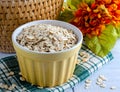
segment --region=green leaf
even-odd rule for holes
[[[89,48],[96,54],[102,57],[108,54],[110,51],[114,46],[116,42],[117,38],[118,35],[116,30],[114,26],[113,25],[110,25],[106,26],[105,30],[102,32],[100,36],[95,36],[91,38],[85,37],[85,42],[88,47]]]
[[[120,24],[115,27],[118,35],[118,38],[120,38]]]
[[[66,9],[62,12],[61,13],[58,19],[59,20],[67,22],[69,22],[74,16],[71,10]]]
[[[86,3],[90,4],[96,0],[67,0],[67,4],[71,9],[76,10],[78,5],[82,2],[86,2]]]
[[[70,6],[70,9],[75,10],[77,9],[77,5],[80,4],[81,0],[67,0],[67,4],[69,8]]]

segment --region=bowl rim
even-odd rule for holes
[[[18,27],[13,31],[12,36],[12,43],[15,43],[13,44],[18,45],[16,46],[23,50],[31,53],[42,54],[55,54],[67,52],[72,50],[76,48],[81,44],[82,44],[83,39],[83,35],[81,31],[79,30],[81,29],[79,29],[75,26],[69,23],[63,21],[55,20],[37,20],[35,21],[29,22],[22,25]],[[54,22],[59,24],[60,23],[67,25],[71,27],[70,30],[72,28],[73,29],[74,28],[75,30],[72,30],[75,34],[76,35],[77,35],[78,42],[72,47],[71,48],[59,51],[51,52],[42,52],[30,50],[26,48],[19,44],[16,40],[16,38],[19,34],[19,32],[20,34],[23,28],[31,26],[37,24],[41,24],[39,23],[44,24],[49,24],[53,25],[54,24],[50,24]],[[60,26],[67,29],[65,26],[63,27],[64,26]],[[74,31],[76,30],[77,30],[78,31]],[[57,26],[59,26],[58,24]]]

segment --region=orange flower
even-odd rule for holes
[[[97,4],[99,3],[94,2],[96,3],[94,3],[89,6],[89,5],[85,3],[81,3],[78,8],[78,9],[74,14],[74,19],[70,22],[79,28],[82,32],[84,35],[95,36],[99,36],[104,29],[105,28],[105,24],[109,24],[111,21],[111,14],[110,16],[107,10],[107,9],[103,3]],[[100,0],[95,0],[98,1]]]
[[[96,0],[96,3],[103,3],[104,1],[104,4],[109,13],[112,18],[111,22],[115,25],[119,24],[120,22],[120,0]]]
[[[95,0],[97,4],[110,4],[112,1],[113,0]]]
[[[120,23],[120,1],[118,2],[113,2],[107,7],[110,14],[111,14],[112,18],[112,23],[116,25]]]

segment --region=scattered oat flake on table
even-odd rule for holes
[[[103,75],[99,75],[99,78],[103,80],[103,81],[107,81],[107,78]]]
[[[81,58],[81,61],[85,62],[89,60],[90,57],[89,54],[84,51],[82,52],[79,53],[79,54]]]
[[[104,81],[100,78],[97,78],[97,82],[103,83],[102,82]]]
[[[87,89],[91,87],[86,87],[85,85],[85,89]]]
[[[104,75],[99,75],[99,77],[95,80],[97,81],[96,84],[102,88],[105,88],[106,86],[107,85],[103,82],[107,80],[107,77],[106,79]]]
[[[89,83],[93,82],[89,79],[85,80],[85,83]]]
[[[89,79],[85,80],[85,89],[91,88],[90,87],[92,81]]]
[[[8,90],[12,91],[14,89],[11,85],[8,89]]]
[[[28,89],[24,88],[22,90],[24,91]]]
[[[14,72],[12,70],[9,74],[9,76],[13,76],[14,74]]]
[[[16,84],[12,84],[12,86],[14,89],[17,85]]]
[[[86,83],[85,86],[86,87],[90,87],[91,84],[90,83]]]
[[[97,85],[101,85],[102,83],[97,81],[96,83]]]
[[[103,83],[101,84],[100,85],[101,88],[105,88],[106,86],[107,85]]]
[[[77,59],[77,64],[80,64],[81,60],[79,59]]]
[[[118,87],[114,86],[111,86],[110,89],[112,90],[114,90]]]
[[[81,56],[81,57],[85,55],[86,53],[84,50],[82,53],[81,51],[79,55]]]
[[[89,57],[89,54],[87,52],[83,51],[84,52],[80,52],[79,56],[80,54],[80,56],[86,58],[84,57]]]
[[[107,78],[103,75],[99,75],[97,79],[96,78],[96,83],[99,87],[104,88],[106,88],[106,84],[103,82],[107,81]],[[93,82],[89,79],[88,79],[86,80],[85,81],[85,87],[83,88],[87,89],[90,88],[91,82]],[[112,90],[114,90],[118,87],[114,86],[111,86],[110,89]]]
[[[82,61],[85,62],[89,60],[89,58],[82,58]]]
[[[8,85],[6,84],[2,84],[0,88],[8,89]]]
[[[36,88],[40,88],[40,89],[44,87],[37,86],[39,87]]]
[[[20,71],[19,74],[20,75],[22,75]]]
[[[25,81],[25,78],[21,77],[20,78],[21,81]]]
[[[4,89],[8,89],[8,85],[5,84],[4,87]]]

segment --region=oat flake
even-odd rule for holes
[[[72,30],[68,30],[64,28],[58,26],[54,26],[49,24],[37,24],[39,25],[35,25],[28,27],[24,28],[22,32],[17,36],[17,39],[16,39],[19,44],[26,48],[30,50],[41,52],[53,52],[60,51],[68,49],[72,47],[77,43],[77,39],[75,34],[74,34]]]

